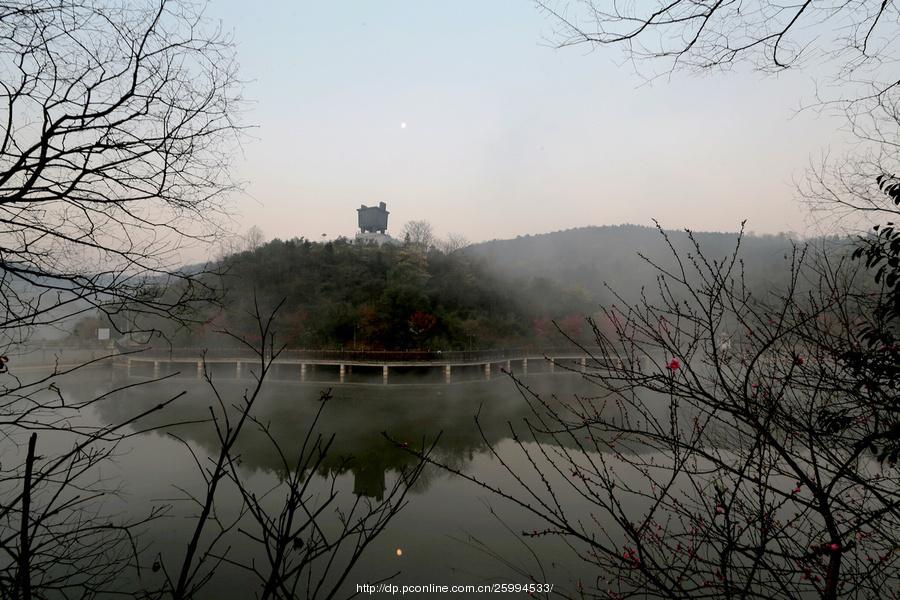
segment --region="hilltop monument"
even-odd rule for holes
[[[386,243],[396,243],[396,241],[386,234],[389,212],[384,202],[380,202],[377,206],[368,206],[362,205],[357,210],[359,231],[356,235],[356,240],[367,243],[374,243],[380,246]]]
[[[358,215],[358,224],[361,232],[366,233],[374,233],[378,232],[385,234],[387,227],[388,217],[389,213],[384,202],[380,202],[378,206],[368,207],[364,205],[357,209]]]

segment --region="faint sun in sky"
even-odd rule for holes
[[[402,122],[401,121],[400,126],[401,129],[405,129],[407,127],[407,123],[406,122]]]

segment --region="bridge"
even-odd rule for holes
[[[334,351],[284,350],[273,359],[269,377],[273,380],[304,383],[357,384],[408,384],[412,383],[443,384],[490,380],[504,370],[522,376],[539,373],[582,373],[611,366],[616,359],[601,357],[587,349],[564,348],[467,351]],[[205,367],[216,380],[249,378],[259,370],[260,360],[249,352],[243,352],[238,349],[218,349],[207,351],[197,348],[175,348],[162,351],[149,350],[114,357],[114,365],[130,377],[156,378],[166,376],[202,378]]]

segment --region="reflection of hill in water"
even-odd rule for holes
[[[462,467],[487,448],[473,420],[477,412],[486,441],[495,444],[511,437],[510,423],[518,426],[532,412],[512,381],[500,377],[494,381],[445,386],[337,386],[323,413],[316,431],[327,438],[333,434],[335,439],[323,468],[325,472],[353,473],[356,493],[379,498],[384,489],[386,471],[396,472],[414,464],[415,458],[389,443],[381,432],[415,447],[441,436],[435,457],[446,463]],[[141,386],[116,395],[100,405],[97,410],[104,421],[113,422],[146,410],[185,388],[189,392],[164,411],[147,418],[142,428],[207,419],[209,405],[215,401],[209,389],[198,382],[178,381]],[[268,427],[287,455],[298,450],[319,407],[320,387],[273,383],[266,385],[253,414]],[[251,425],[237,444],[243,467],[275,472],[281,469],[280,458],[271,443]],[[574,393],[596,393],[596,388],[574,376],[536,376],[528,380],[529,385],[545,394],[564,398]],[[211,423],[192,423],[171,426],[158,431],[164,436],[168,430],[211,451],[218,446]],[[238,404],[244,389],[232,383],[222,384],[220,391],[226,404]],[[427,486],[429,477],[427,473],[418,485]]]

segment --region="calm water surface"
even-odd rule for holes
[[[434,456],[439,460],[473,476],[522,493],[490,451],[473,419],[478,414],[484,436],[514,468],[528,474],[528,464],[514,445],[510,427],[523,431],[523,420],[532,414],[523,396],[508,377],[495,377],[492,381],[442,385],[335,385],[318,429],[324,436],[335,435],[326,466],[331,473],[338,473],[338,504],[345,506],[356,497],[381,499],[402,468],[414,465],[416,459],[388,442],[381,432],[414,445],[440,437]],[[595,576],[557,540],[543,538],[523,543],[521,532],[543,527],[534,517],[462,479],[436,468],[427,468],[412,490],[407,505],[368,549],[347,582],[346,591],[352,594],[357,584],[393,576],[396,584],[526,582],[525,574],[570,590],[579,579],[590,580]],[[105,466],[105,476],[119,478],[123,488],[122,502],[108,501],[107,510],[140,516],[153,506],[172,505],[168,515],[147,525],[142,534],[142,560],[149,565],[157,554],[174,565],[182,558],[196,508],[184,498],[202,482],[188,446],[202,460],[218,451],[215,433],[210,422],[184,423],[206,419],[213,398],[207,385],[192,380],[171,380],[125,390],[94,406],[93,419],[116,423],[182,391],[188,392],[164,412],[145,419],[143,427],[174,424],[130,438],[120,447],[114,463]],[[261,421],[270,423],[272,434],[287,451],[299,444],[320,404],[321,385],[269,382],[253,413]],[[268,440],[250,429],[238,443],[244,478],[261,494],[279,480],[279,459]],[[245,571],[222,565],[206,589],[204,598],[250,598],[258,587]],[[547,396],[597,393],[595,388],[575,374],[533,375],[527,383]],[[113,382],[103,375],[69,381],[63,390],[83,398],[106,391]],[[248,382],[222,382],[220,391],[227,403],[238,402]],[[226,487],[218,500],[223,516],[237,509],[237,495]],[[583,503],[568,487],[558,485],[559,499],[577,512]],[[240,559],[248,551],[236,537],[230,555]],[[315,478],[323,493],[327,479],[320,474]],[[148,583],[158,576],[144,570]],[[540,484],[532,476],[528,485]]]

